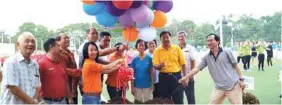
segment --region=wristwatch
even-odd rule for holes
[[[239,80],[243,82],[244,80],[244,78],[240,78]]]

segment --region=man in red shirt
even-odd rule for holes
[[[59,45],[54,38],[49,38],[44,44],[44,49],[47,53],[46,56],[39,61],[39,66],[41,85],[41,96],[42,96],[45,103],[50,104],[65,104],[67,103],[65,98],[67,97],[68,98],[70,103],[73,103],[68,84],[67,80],[68,80],[66,71],[65,67],[61,64],[57,58],[59,55],[60,57],[60,47]]]
[[[74,55],[68,48],[70,44],[70,42],[69,38],[65,32],[59,32],[56,38],[56,40],[60,46],[60,57],[58,57],[60,62],[66,67],[66,72],[68,76],[68,82],[70,90],[71,91],[74,103],[74,104],[78,104],[78,100],[77,95],[78,97],[77,87],[81,74],[81,70],[77,69],[77,66],[75,60]]]

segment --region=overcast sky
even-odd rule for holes
[[[68,24],[82,22],[96,22],[95,17],[86,15],[82,9],[82,3],[78,0],[0,0],[0,30],[6,30],[7,33],[12,34],[17,31],[18,27],[23,23],[28,21],[33,22],[37,24],[41,24],[51,29],[55,29],[60,28]],[[256,17],[259,17],[265,15],[273,15],[274,12],[279,12],[282,8],[282,0],[173,0],[174,6],[172,10],[167,15],[170,22],[174,18],[180,21],[186,19],[192,20],[198,24],[206,22],[214,23],[221,15],[226,14],[234,14],[235,16],[239,16],[243,14],[251,14]]]

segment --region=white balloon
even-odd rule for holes
[[[156,33],[157,35],[155,28],[149,27],[144,27],[146,28],[142,28],[140,29],[138,35],[139,33],[139,38],[147,42],[152,41],[156,38]]]

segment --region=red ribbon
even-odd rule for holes
[[[120,68],[117,74],[117,90],[122,90],[122,96],[124,103],[125,105],[126,103],[126,89],[128,85],[128,82],[134,79],[133,75],[134,75],[133,69],[128,67],[129,66],[124,66],[120,67]]]

